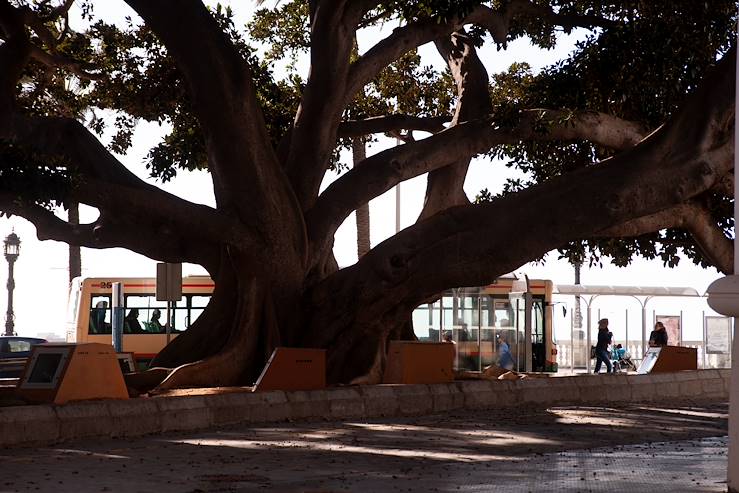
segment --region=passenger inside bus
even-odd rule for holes
[[[165,327],[161,324],[159,320],[161,313],[159,309],[154,309],[151,316],[151,319],[148,325],[148,329],[152,332],[157,333],[161,333],[165,332]]]
[[[110,324],[105,322],[107,307],[107,301],[98,301],[94,309],[93,308],[89,323],[90,323],[90,333],[95,334],[110,334]]]
[[[144,333],[140,324],[138,320],[139,312],[138,308],[132,308],[126,316],[124,320],[124,333],[131,333],[135,334]]]

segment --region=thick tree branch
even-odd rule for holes
[[[23,18],[18,9],[11,5],[8,0],[0,0],[0,35],[3,39],[7,39],[13,35],[17,34],[23,27]]]
[[[449,34],[463,25],[462,20],[457,18],[456,22],[448,24],[438,23],[432,20],[419,21],[396,29],[387,37],[371,48],[352,64],[344,96],[344,102],[351,101],[354,96],[386,67],[406,53],[424,44]]]
[[[87,71],[93,67],[78,62],[63,56],[56,53],[48,53],[39,47],[32,45],[30,54],[34,59],[51,68],[60,68],[69,72],[77,76],[82,79],[95,80],[101,79],[102,76]]]
[[[439,23],[434,20],[420,21],[396,30],[388,37],[372,48],[349,67],[348,62],[352,44],[351,36],[371,2],[347,5],[345,0],[325,0],[312,4],[312,47],[311,72],[291,136],[291,145],[287,160],[287,170],[302,207],[307,210],[312,207],[325,171],[335,141],[339,119],[344,107],[351,101],[363,86],[378,74],[386,66],[410,50],[425,43],[439,38],[459,29],[466,23],[478,22],[499,27],[506,31],[510,17],[519,13],[532,14],[528,0],[512,0],[499,13],[481,5],[465,18],[458,18],[447,24]],[[576,22],[575,18],[562,19],[569,24]],[[307,124],[315,121],[322,121],[322,125]]]
[[[223,243],[253,254],[259,249],[267,246],[256,242],[251,231],[246,230],[240,222],[207,206],[190,202],[148,184],[135,188],[92,180],[84,180],[75,187],[71,195],[73,199],[97,208],[111,217],[126,217],[134,224],[148,223],[161,225],[151,234],[163,233],[169,235],[182,235],[182,241],[187,237],[197,241],[213,243]]]
[[[82,174],[96,180],[134,187],[142,187],[145,183],[133,174],[108,151],[92,133],[76,120],[69,118],[45,117],[29,117],[17,114],[5,115],[0,114],[0,139],[4,139],[41,154],[52,156],[63,156],[72,168]]]
[[[209,243],[223,242],[244,250],[256,251],[258,246],[251,244],[252,238],[239,222],[206,206],[191,203],[144,182],[129,171],[85,128],[77,120],[62,118],[28,117],[13,114],[7,132],[0,132],[0,137],[43,155],[61,156],[70,167],[72,174],[77,176],[72,194],[74,200],[99,208],[108,217],[130,218],[130,224],[160,224],[162,231],[152,230],[148,236],[150,242],[163,231],[171,236],[176,231],[185,231],[187,235]],[[126,243],[114,246],[126,247]],[[183,236],[179,241],[187,241]]]
[[[341,123],[338,129],[338,136],[345,138],[358,137],[371,134],[382,133],[388,133],[403,130],[413,130],[424,131],[434,133],[441,131],[445,128],[443,124],[451,120],[449,116],[423,117],[418,117],[410,115],[398,114],[373,117],[363,120],[355,120],[345,121]]]
[[[348,0],[325,0],[317,2],[312,12],[311,37],[311,66],[297,114],[290,135],[290,143],[285,166],[292,185],[303,210],[310,208],[314,202],[335,144],[339,124],[345,105],[340,95],[344,93],[348,74],[350,56],[353,48],[355,29],[361,17],[361,11]]]
[[[563,26],[567,28],[580,27],[603,27],[615,24],[611,21],[594,16],[560,15],[548,7],[538,5],[526,0],[510,0],[498,11],[483,5],[476,7],[467,17],[458,17],[447,23],[439,23],[432,19],[418,21],[395,29],[392,34],[379,42],[353,64],[345,97],[348,102],[365,85],[379,74],[381,70],[406,53],[424,44],[446,36],[468,24],[475,24],[486,28],[498,44],[506,43],[510,22],[517,15],[537,16],[552,24]]]
[[[266,164],[273,160],[262,115],[256,101],[252,77],[248,66],[214,19],[199,0],[163,0],[156,2],[141,0],[127,0],[128,4],[137,11],[162,41],[184,75],[193,98],[193,106],[203,128],[214,127],[221,131],[234,124],[239,131],[251,120],[249,135],[235,134],[233,130],[219,138],[216,131],[211,131],[207,137],[212,141],[233,143],[246,137],[251,141],[254,157]],[[244,103],[236,105],[231,103],[244,99]],[[235,173],[229,178],[241,178]],[[225,165],[226,173],[230,167]]]
[[[497,277],[515,269],[530,259],[540,257],[550,250],[575,239],[586,237],[595,229],[605,229],[616,223],[650,214],[705,192],[713,185],[712,177],[732,167],[732,150],[729,141],[721,148],[724,160],[715,160],[716,168],[706,173],[704,156],[699,152],[690,159],[671,159],[656,139],[599,166],[583,169],[511,196],[484,205],[474,204],[449,209],[404,230],[376,247],[356,264],[331,276],[315,290],[310,302],[319,307],[312,322],[327,327],[323,333],[326,339],[314,343],[335,344],[341,325],[350,322],[365,327],[367,331],[380,330],[385,316],[390,318],[398,311],[410,311],[424,299],[452,286],[488,284]],[[668,167],[679,179],[666,181],[662,167]],[[382,299],[376,298],[377,291],[360,286],[382,286]],[[361,307],[361,312],[347,307],[348,296],[353,300],[351,307]],[[608,190],[607,197],[592,193],[593,190]],[[521,238],[512,249],[510,238]],[[675,191],[675,181],[682,185]]]
[[[44,23],[48,20],[43,19],[35,12],[28,7],[24,7],[20,11],[22,14],[24,23],[31,28],[36,35],[48,48],[53,49],[57,46],[57,40],[50,30]]]
[[[505,3],[499,11],[482,5],[472,11],[468,17],[464,19],[464,24],[475,24],[487,29],[496,43],[505,45],[511,21],[515,18],[526,17],[534,17],[542,20],[546,23],[563,27],[568,30],[578,27],[589,28],[614,26],[615,22],[598,16],[571,14],[561,14],[555,11],[549,6],[537,4],[528,0],[512,0]]]
[[[193,104],[194,111],[204,131],[209,167],[213,176],[216,199],[220,209],[236,212],[242,221],[262,231],[270,238],[277,258],[282,254],[291,257],[305,254],[305,240],[302,215],[286,177],[278,162],[270,141],[257,99],[251,72],[246,62],[202,3],[197,0],[127,0],[163,42],[184,76]]]
[[[100,245],[93,232],[93,227],[89,225],[73,225],[56,216],[53,212],[43,207],[33,204],[20,203],[16,194],[0,193],[0,209],[5,213],[19,216],[28,220],[36,227],[37,235],[40,240],[50,239],[74,245],[99,248],[108,246],[112,247],[118,245]]]
[[[452,35],[450,39],[436,40],[437,49],[446,62],[457,86],[458,99],[454,117],[450,126],[455,126],[464,121],[482,118],[492,113],[493,108],[489,91],[489,79],[487,71],[477,55],[474,45],[462,29]],[[433,171],[429,173],[424,205],[418,220],[425,219],[446,208],[469,203],[463,187],[472,156],[463,156],[449,165]]]
[[[489,203],[452,208],[408,228],[376,247],[353,266],[333,274],[315,288],[311,300],[318,309],[312,322],[324,328],[320,345],[341,345],[341,327],[349,325],[364,327],[369,334],[381,330],[386,317],[408,312],[424,299],[447,288],[464,285],[483,285],[558,246],[640,217],[648,216],[690,200],[711,189],[733,166],[734,67],[737,52],[731,50],[669,122],[634,147],[595,166],[584,168]],[[704,128],[683,134],[678,131],[693,124],[698,119]],[[522,238],[512,249],[510,238]],[[377,297],[377,286],[382,288],[382,297]]]
[[[0,31],[5,42],[0,47],[0,133],[4,124],[2,115],[8,115],[12,110],[14,102],[15,88],[25,66],[27,62],[31,47],[29,38],[24,28],[21,13],[6,0],[0,0]]]
[[[514,129],[502,129],[489,119],[466,122],[422,140],[387,150],[370,157],[330,185],[321,195],[313,208],[306,215],[311,245],[317,251],[324,251],[332,240],[335,232],[347,216],[360,205],[383,193],[403,181],[446,166],[464,157],[472,157],[497,145],[506,144],[516,144],[526,140],[589,140],[601,145],[617,149],[627,148],[641,139],[640,126],[602,113],[576,113],[548,110],[531,110],[524,113],[519,124]]]
[[[669,228],[678,228],[687,230],[692,236],[706,258],[718,269],[729,275],[733,270],[733,242],[723,232],[712,217],[708,209],[695,200],[691,200],[687,202],[644,217],[637,218],[619,225],[597,232],[594,237],[612,238],[617,237],[632,237],[655,232]]]
[[[734,196],[734,175],[733,171],[724,176],[716,185],[713,189],[714,192],[719,193],[725,196],[730,197]]]
[[[598,112],[543,109],[526,110],[522,123],[523,126],[531,124],[531,129],[537,136],[532,136],[532,140],[545,139],[547,135],[553,140],[586,140],[614,150],[626,150],[636,145],[647,136],[648,130],[644,125],[604,113]]]
[[[217,256],[218,248],[211,243],[202,241],[197,237],[173,235],[150,228],[150,223],[130,222],[126,216],[115,215],[115,217],[102,213],[98,220],[90,224],[71,224],[58,217],[52,212],[40,206],[19,201],[15,195],[0,193],[0,210],[23,217],[35,225],[39,240],[50,240],[62,241],[71,245],[93,248],[103,248],[122,247],[153,258],[173,262],[191,262],[203,265],[207,268],[212,268],[213,261]]]
[[[52,22],[57,20],[60,18],[66,18],[75,0],[64,0],[60,5],[50,10],[48,14],[43,17],[43,20],[47,22]]]
[[[87,71],[90,67],[60,54],[56,49],[61,38],[56,38],[45,23],[55,21],[60,16],[66,16],[74,0],[68,1],[53,9],[43,17],[29,7],[22,7],[15,9],[12,13],[16,28],[7,29],[8,21],[0,24],[6,26],[0,32],[0,39],[8,40],[11,35],[11,31],[17,34],[17,25],[29,27],[44,46],[31,45],[31,56],[48,67],[65,69],[83,79],[99,79],[100,76]],[[8,12],[2,16],[8,19]]]
[[[733,241],[726,237],[723,231],[705,208],[702,208],[693,216],[686,217],[686,223],[684,227],[688,230],[705,258],[719,270],[728,276],[733,273],[734,253]]]

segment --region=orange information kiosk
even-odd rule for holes
[[[254,391],[283,390],[314,390],[326,388],[326,351],[322,349],[313,349],[278,347],[274,351],[254,386]]]
[[[387,356],[387,362],[382,383],[420,384],[443,383],[453,382],[454,378],[453,366],[455,355],[455,344],[447,343],[413,342],[409,341],[391,341]]]
[[[662,347],[652,347],[648,349],[637,371],[640,374],[670,372],[686,370],[697,370],[697,349],[693,348],[676,346],[664,346]]]
[[[128,393],[117,356],[112,346],[98,343],[68,344],[45,343],[34,346],[16,391],[18,396],[29,402],[62,404],[73,401],[96,399],[128,399]]]

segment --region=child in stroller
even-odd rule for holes
[[[630,354],[623,348],[621,344],[616,344],[618,345],[613,346],[611,357],[612,357],[613,369],[614,374],[620,370],[633,371],[637,370],[636,366],[630,358]]]

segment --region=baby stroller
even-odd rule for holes
[[[623,348],[621,344],[618,344],[613,347],[611,356],[613,368],[613,372],[615,373],[621,370],[630,371],[637,371],[636,365],[632,361],[628,352]]]

